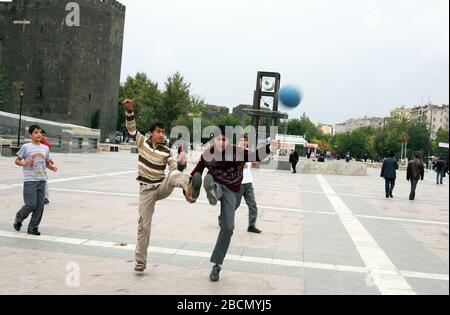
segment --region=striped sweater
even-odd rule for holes
[[[164,145],[160,144],[155,147],[152,144],[150,140],[149,140],[137,130],[135,119],[133,111],[126,111],[126,126],[130,135],[137,144],[139,157],[138,176],[137,180],[141,183],[146,184],[159,184],[166,178],[165,171],[168,164],[170,172],[177,169],[177,163],[175,158],[174,158],[170,149]]]

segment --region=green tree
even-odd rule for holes
[[[160,107],[162,97],[161,93],[158,89],[158,84],[150,80],[145,73],[137,73],[135,77],[129,76],[125,82],[120,86],[120,102],[118,105],[118,120],[117,124],[119,130],[125,130],[125,121],[124,108],[122,104],[123,100],[128,98],[134,100],[134,110],[138,129],[147,132],[152,122],[157,121],[157,113]]]
[[[343,156],[349,153],[353,156],[359,159],[363,158],[365,154],[372,155],[370,156],[377,157],[374,153],[378,148],[374,145],[380,141],[377,138],[379,130],[371,127],[365,127],[354,130],[354,131],[336,135],[332,138],[331,142],[336,151],[338,155]]]
[[[449,143],[449,131],[447,130],[441,129],[436,133],[436,138],[433,142],[432,147],[432,153],[434,156],[438,156],[443,158],[447,160],[448,162],[449,154],[449,150],[445,148],[440,148],[439,145],[441,143]]]
[[[175,124],[173,123],[181,117],[185,117],[189,116],[192,106],[192,99],[190,95],[190,84],[185,82],[184,77],[178,71],[176,74],[168,78],[165,84],[165,90],[162,95],[162,99],[157,113],[158,119],[166,125],[167,130],[170,130]]]
[[[312,142],[313,139],[320,139],[320,140],[324,139],[324,135],[310,119],[305,114],[299,119],[291,119],[286,122],[280,123],[279,130],[284,132],[284,129],[290,135],[305,136],[307,141]],[[285,127],[287,123],[287,128]]]
[[[413,153],[418,152],[422,153],[423,157],[427,156],[431,152],[432,146],[431,133],[426,122],[422,120],[413,120],[408,123],[407,132],[408,140],[407,157],[410,158],[412,157]]]
[[[390,151],[394,152],[398,158],[400,158],[402,147],[401,139],[404,134],[408,139],[407,153],[406,154],[409,159],[414,152],[420,152],[425,155],[429,152],[431,147],[430,132],[425,122],[421,120],[409,120],[405,118],[395,118],[393,119],[388,119],[385,127],[378,130],[368,138],[369,143],[368,148],[373,157],[378,158],[385,158]]]

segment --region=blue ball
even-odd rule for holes
[[[302,100],[302,96],[300,91],[297,87],[293,86],[285,86],[279,90],[279,100],[283,105],[287,107],[294,108],[298,106],[301,102]]]

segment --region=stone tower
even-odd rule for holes
[[[125,6],[114,0],[14,0],[10,2],[0,2],[0,70],[5,74],[11,95],[5,108],[0,109],[14,113],[18,113],[17,90],[21,85],[25,90],[23,114],[38,118],[102,129],[102,140],[113,135],[116,128],[125,16]]]

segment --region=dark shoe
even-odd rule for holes
[[[192,189],[191,197],[194,199],[196,199],[199,197],[201,189],[202,183],[202,176],[200,173],[196,173],[191,179],[191,183]]]
[[[145,265],[141,264],[139,264],[137,263],[134,270],[136,271],[134,272],[138,272],[141,273],[145,271],[146,267]]]
[[[391,197],[387,194],[386,197],[388,199]]]
[[[183,190],[183,193],[187,201],[192,204],[196,202],[199,196],[202,184],[202,177],[200,173],[196,173],[195,175],[190,178],[189,187],[188,186],[188,191]]]
[[[214,206],[217,205],[218,201],[218,198],[216,190],[216,184],[214,180],[212,175],[208,174],[207,174],[204,180],[204,188],[207,194],[207,197],[210,204]]]
[[[17,222],[15,222],[14,224],[14,228],[17,232],[21,232],[20,231],[22,227],[22,224]]]
[[[47,205],[51,202],[46,198],[44,202],[44,205]]]
[[[28,229],[28,232],[27,232],[29,235],[40,236],[41,234],[38,229]]]
[[[393,194],[391,192],[390,197],[390,198],[394,198]]]
[[[213,266],[210,276],[210,280],[213,282],[218,282],[220,278],[220,275],[221,267],[217,264]]]
[[[249,227],[248,230],[249,233],[261,234],[262,232],[262,231],[255,227]]]

